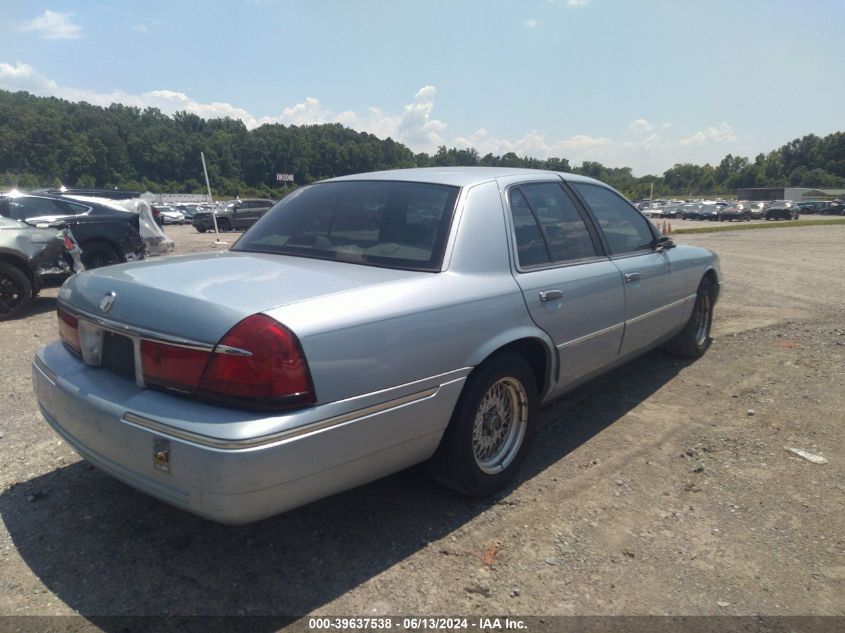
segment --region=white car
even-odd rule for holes
[[[164,224],[184,224],[186,220],[184,215],[181,211],[168,207],[158,207],[161,216]]]

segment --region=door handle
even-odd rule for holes
[[[626,283],[632,283],[641,279],[641,274],[636,272],[632,273],[624,273],[624,279]]]
[[[561,298],[563,295],[562,291],[557,289],[550,290],[540,291],[539,296],[541,302],[547,302],[556,300]]]

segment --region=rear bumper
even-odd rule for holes
[[[40,408],[49,425],[83,457],[128,485],[175,506],[221,523],[240,524],[258,520],[380,477],[427,459],[435,451],[458,397],[467,372],[456,372],[374,394],[368,399],[348,401],[345,414],[338,402],[309,409],[306,424],[301,412],[266,418],[226,409],[221,409],[142,389],[103,370],[87,367],[56,343],[38,351],[33,366],[33,383]],[[217,410],[221,438],[194,432],[198,428],[207,429]],[[243,434],[245,427],[257,431],[252,436]],[[242,433],[232,437],[233,428]],[[167,451],[165,463],[160,452]],[[245,420],[232,420],[240,414]]]

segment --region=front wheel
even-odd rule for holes
[[[712,325],[714,302],[714,291],[712,281],[708,278],[703,278],[699,286],[692,314],[683,329],[671,340],[664,346],[668,352],[679,357],[694,359],[701,358],[712,342],[710,335]]]
[[[0,263],[0,320],[11,318],[24,309],[32,297],[32,286],[26,274],[12,264]]]
[[[436,453],[431,462],[431,472],[439,482],[463,494],[474,497],[486,497],[502,490],[512,481],[525,457],[536,422],[539,396],[534,373],[523,357],[515,354],[507,354],[492,358],[474,371],[466,384]]]

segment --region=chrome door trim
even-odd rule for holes
[[[557,350],[564,350],[565,348],[583,343],[603,335],[608,334],[621,328],[624,328],[625,323],[619,323],[581,337],[568,341],[557,346]]]
[[[626,321],[627,324],[633,324],[651,317],[689,301],[694,300],[698,295],[693,294],[671,303],[670,303]]]

